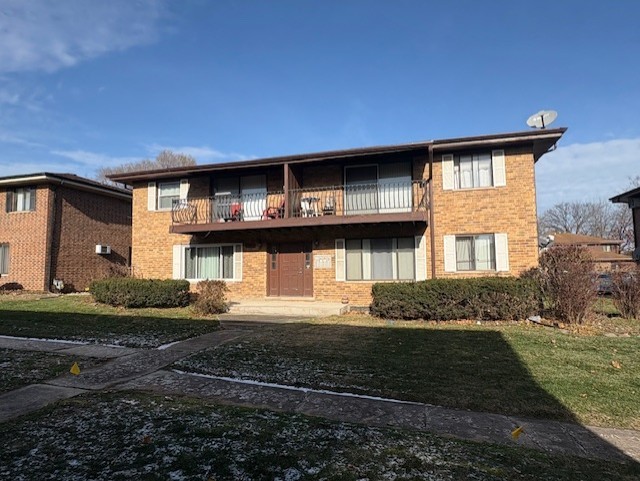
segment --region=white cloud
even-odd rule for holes
[[[82,166],[99,168],[102,167],[114,166],[127,163],[140,161],[140,157],[115,157],[104,154],[80,150],[53,150],[49,153],[59,156],[67,158]]]
[[[536,180],[539,212],[542,212],[558,202],[589,201],[609,198],[626,190],[630,177],[640,176],[640,138],[633,139],[620,139],[582,144],[573,144],[561,147],[543,157],[536,165]]]
[[[39,0],[3,0],[0,7],[0,73],[41,70],[50,71],[74,65],[83,60],[93,58],[111,51],[124,50],[133,46],[155,41],[157,23],[164,10],[162,0],[69,0],[61,1]]]
[[[169,150],[174,152],[192,156],[200,163],[207,162],[223,161],[246,160],[252,159],[254,157],[232,152],[224,152],[205,146],[171,146],[155,144],[145,146],[150,154],[155,157],[161,150]]]

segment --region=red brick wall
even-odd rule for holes
[[[56,190],[56,224],[53,237],[52,262],[53,267],[52,278],[62,280],[67,288],[74,290],[84,290],[92,280],[106,277],[113,266],[127,266],[129,259],[129,250],[131,246],[131,201],[60,186]],[[95,249],[98,244],[111,246],[111,254],[105,255],[96,254]]]
[[[6,204],[7,188],[0,189],[0,243],[8,243],[10,250],[10,266],[8,275],[0,277],[0,286],[12,283],[20,284],[26,290],[42,291],[47,289],[47,248],[48,214],[52,197],[48,185],[37,186],[36,193],[36,207],[34,211],[20,212],[6,212],[5,208]]]

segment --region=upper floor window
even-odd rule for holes
[[[180,200],[180,181],[174,182],[158,183],[157,192],[157,208],[160,210],[169,210],[172,208],[174,201]]]
[[[23,187],[21,188],[17,188],[7,191],[6,206],[6,211],[9,212],[35,211],[36,201],[36,189],[32,187]]]
[[[9,244],[0,244],[0,275],[7,275],[9,272]]]
[[[459,154],[442,154],[442,186],[443,190],[457,190],[478,188],[499,187],[506,186],[505,150],[494,150],[490,152],[469,153]]]
[[[492,165],[492,157],[490,153],[485,153],[481,154],[463,155],[454,157],[454,189],[489,187],[493,186]]]

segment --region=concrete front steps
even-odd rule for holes
[[[238,299],[230,302],[230,309],[226,316],[233,315],[286,316],[287,317],[322,317],[342,314],[348,312],[350,306],[336,302],[317,301],[312,298],[270,297],[266,297],[261,299]]]

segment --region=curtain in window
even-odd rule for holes
[[[360,239],[350,239],[346,241],[346,276],[347,280],[363,280],[362,263],[362,243]]]
[[[408,238],[397,238],[397,269],[398,273],[397,278],[403,280],[408,280],[415,279],[415,239],[410,237]]]
[[[474,269],[472,257],[473,255],[473,237],[456,237],[456,256],[457,270],[472,270]]]
[[[475,187],[488,187],[492,185],[492,176],[491,155],[489,154],[476,155],[474,161],[474,177],[476,180]]]
[[[386,280],[394,278],[392,251],[392,243],[393,239],[371,239],[371,259],[372,279],[381,280]]]
[[[493,247],[494,239],[493,235],[481,235],[475,237],[475,252],[476,270],[491,270],[495,269],[494,245]]]
[[[459,184],[460,188],[473,188],[473,162],[471,156],[460,156],[459,163]]]
[[[227,279],[233,279],[233,258],[234,250],[233,246],[221,246],[222,268],[222,278]]]
[[[174,199],[179,199],[180,195],[180,186],[179,182],[174,182],[170,183],[158,184],[158,209],[171,209]]]
[[[0,274],[8,274],[9,268],[9,245],[5,244],[0,246]]]

